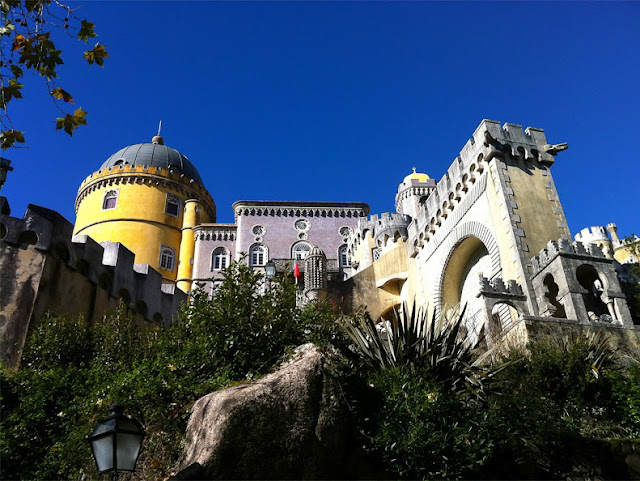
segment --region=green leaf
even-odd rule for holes
[[[81,26],[78,35],[78,39],[83,40],[81,41],[87,42],[89,38],[92,38],[97,36],[94,30],[95,24],[86,20],[81,20]]]
[[[0,89],[0,105],[5,109],[8,102],[13,98],[23,98],[20,90],[24,85],[20,83],[15,79],[9,79],[9,85]]]
[[[104,58],[109,56],[106,50],[104,45],[100,45],[98,42],[93,49],[85,52],[83,58],[87,59],[87,60],[90,65],[95,62],[98,66],[103,66],[104,62]]]
[[[74,114],[66,114],[65,117],[56,119],[56,130],[64,129],[71,137],[76,128],[81,125],[86,125],[87,123],[86,119],[84,118],[87,112],[82,110],[81,107],[75,110]]]
[[[25,143],[23,132],[11,129],[13,130],[2,131],[0,135],[0,145],[3,151],[13,146],[15,142]]]
[[[71,95],[67,92],[61,88],[57,87],[59,88],[56,88],[51,91],[51,95],[55,98],[63,100],[65,102],[70,103],[74,103],[74,101]]]

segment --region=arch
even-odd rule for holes
[[[171,194],[167,194],[165,206],[165,212],[166,214],[174,217],[178,217],[180,212],[180,200],[178,196]]]
[[[258,243],[255,243],[250,246],[249,253],[249,266],[252,267],[260,266],[264,266],[268,260],[268,250],[266,246]]]
[[[339,247],[338,251],[338,255],[339,265],[340,271],[346,267],[351,267],[351,256],[347,244],[344,244]]]
[[[312,248],[311,244],[305,241],[300,241],[293,244],[291,250],[291,258],[295,260],[304,260],[309,254]]]
[[[106,210],[115,209],[117,206],[118,196],[119,192],[118,189],[112,189],[105,192],[103,199],[102,210]]]
[[[565,309],[560,303],[557,298],[559,292],[559,288],[552,274],[548,273],[543,280],[543,284],[545,289],[544,296],[548,302],[550,315],[554,317],[563,318],[567,318]]]
[[[128,306],[131,302],[131,296],[126,288],[121,288],[118,293],[118,298],[122,300]]]
[[[579,283],[586,291],[583,295],[584,304],[590,320],[612,320],[610,319],[602,319],[602,316],[614,317],[611,316],[606,303],[609,299],[607,293],[608,287],[605,276],[600,276],[597,270],[593,265],[587,264],[582,264],[576,270],[575,275]]]
[[[25,249],[30,245],[36,245],[38,242],[38,235],[32,231],[29,230],[21,232],[19,236],[18,241],[20,248]]]
[[[520,314],[515,306],[510,302],[502,300],[493,305],[490,313],[489,326],[489,334],[492,339],[496,339],[504,330],[508,330],[513,323],[519,318]]]
[[[167,246],[161,246],[160,253],[159,264],[159,268],[165,270],[169,271],[173,271],[175,266],[175,251],[171,248]]]
[[[219,271],[224,269],[228,267],[229,263],[229,251],[224,247],[218,247],[212,252],[211,263],[211,271]]]
[[[469,221],[455,227],[440,247],[441,252],[443,252],[440,273],[436,278],[434,288],[436,312],[439,314],[443,305],[443,286],[447,269],[457,249],[467,239],[472,238],[484,245],[488,253],[490,260],[490,272],[484,272],[485,277],[491,278],[500,271],[500,255],[498,245],[493,235],[487,226],[477,221]],[[458,255],[466,253],[469,257],[474,252],[470,250],[474,245],[469,243],[464,251],[458,251]],[[479,245],[475,243],[476,249]]]

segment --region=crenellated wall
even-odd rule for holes
[[[2,276],[0,283],[0,358],[12,367],[19,363],[22,347],[31,326],[47,312],[85,315],[91,321],[98,319],[122,299],[136,314],[138,318],[168,323],[188,296],[173,285],[163,285],[162,275],[148,265],[134,264],[134,254],[120,243],[104,242],[99,244],[86,235],[72,236],[73,225],[56,212],[37,206],[29,205],[23,219],[2,215],[0,221],[4,235],[0,243],[0,269]]]

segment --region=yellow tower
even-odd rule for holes
[[[106,241],[119,242],[135,253],[135,264],[148,264],[160,272],[166,283],[175,283],[177,279],[189,279],[191,275],[194,244],[193,227],[198,223],[216,221],[215,203],[205,187],[196,169],[186,156],[164,145],[163,139],[159,135],[152,138],[152,142],[128,146],[115,153],[104,162],[98,171],[86,178],[80,186],[75,204],[76,214],[75,235],[87,235],[99,242]],[[178,287],[188,290],[191,282],[181,282]]]

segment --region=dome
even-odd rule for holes
[[[161,137],[157,136],[153,138],[153,143],[144,143],[132,145],[121,149],[113,154],[101,165],[100,170],[123,164],[156,166],[168,169],[171,168],[175,169],[186,176],[194,180],[199,184],[204,187],[201,177],[195,167],[186,156],[176,150],[164,145]]]
[[[406,176],[403,181],[404,184],[410,184],[413,179],[417,180],[421,183],[425,183],[426,181],[430,179],[430,178],[427,174],[421,173],[416,172],[415,168],[414,168],[412,173]]]

